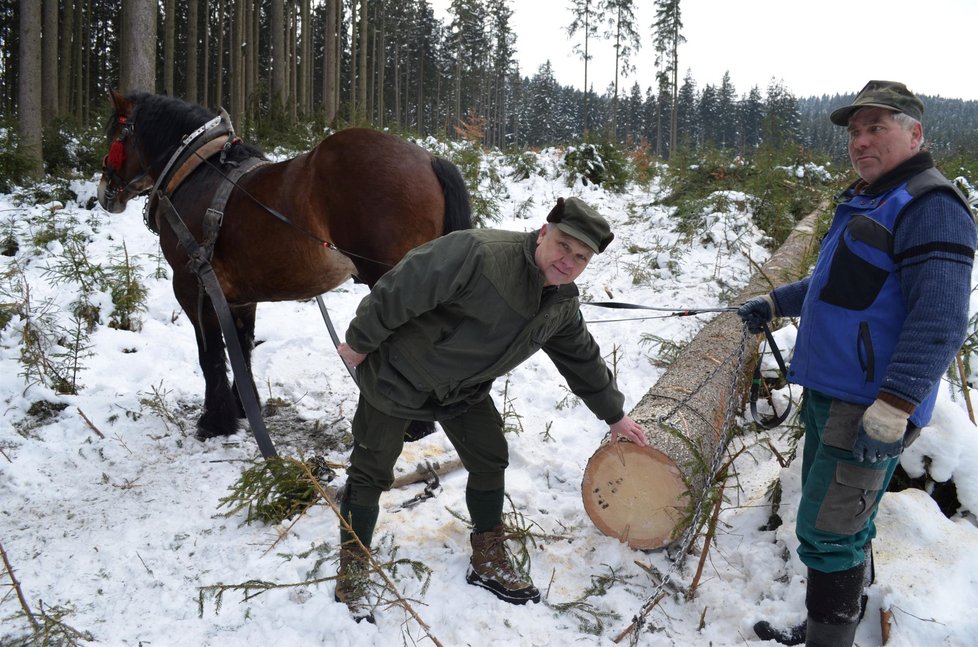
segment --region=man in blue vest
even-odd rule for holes
[[[801,317],[788,379],[805,387],[800,415],[805,428],[801,497],[796,524],[799,558],[808,568],[806,599],[807,620],[798,626],[779,630],[762,620],[753,627],[760,638],[792,645],[851,647],[865,606],[864,587],[872,582],[871,541],[875,535],[874,517],[904,448],[931,419],[940,380],[965,338],[976,236],[975,222],[963,197],[935,168],[931,155],[923,149],[923,103],[901,83],[871,80],[852,103],[830,113],[832,123],[847,128],[849,157],[860,178],[845,190],[810,276],[747,301],[737,312],[754,334],[775,317]]]

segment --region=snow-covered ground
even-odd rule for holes
[[[334,575],[338,535],[336,518],[328,506],[317,505],[290,525],[244,524],[244,511],[228,517],[220,502],[260,453],[249,431],[203,444],[192,436],[203,388],[192,329],[175,302],[167,280],[156,278],[158,241],[142,224],[140,199],[117,217],[84,208],[96,183],[76,181],[78,204],[18,206],[10,195],[0,195],[2,230],[16,233],[21,247],[15,257],[0,257],[8,291],[18,276],[27,282],[33,307],[46,309],[65,327],[76,285],[51,285],[48,270],[65,252],[57,241],[36,247],[30,241],[50,216],[86,235],[90,262],[107,263],[124,249],[140,264],[148,295],[141,332],[121,331],[102,325],[91,335],[77,396],[60,396],[42,385],[27,386],[20,361],[22,320],[16,317],[0,333],[0,541],[26,600],[36,614],[42,608],[82,634],[80,645],[407,645],[431,643],[415,620],[397,607],[379,609],[376,625],[354,623],[344,606],[334,602],[332,581],[274,588],[257,595],[213,587],[258,581],[286,585]],[[469,553],[462,471],[444,476],[434,498],[403,508],[425,485],[415,484],[386,494],[375,538],[377,555],[419,561],[432,570],[427,587],[404,565],[393,581],[441,645],[611,645],[656,588],[643,565],[668,573],[672,564],[664,551],[638,552],[599,532],[584,512],[580,491],[583,469],[608,429],[571,397],[545,355],[540,354],[495,384],[494,399],[512,427],[507,488],[517,520],[537,533],[530,570],[544,597],[541,605],[511,606],[463,581]],[[787,625],[804,616],[804,569],[794,554],[793,526],[801,461],[782,468],[765,443],[787,450],[784,429],[749,433],[733,442],[750,448],[739,457],[696,597],[670,594],[650,613],[643,631],[622,641],[645,645],[761,645],[750,627],[760,618]],[[539,227],[558,196],[579,195],[609,218],[618,237],[606,253],[595,257],[578,283],[586,297],[676,308],[721,306],[748,282],[752,265],[767,256],[747,213],[710,214],[711,235],[681,241],[654,187],[614,194],[557,177],[559,155],[547,150],[541,156],[542,173],[521,181],[506,179],[498,227],[526,231]],[[880,607],[892,613],[889,646],[966,646],[978,644],[978,529],[971,513],[946,518],[926,492],[910,490],[885,495],[878,519],[877,576],[856,642],[862,646],[881,644]],[[315,302],[259,304],[254,373],[263,400],[279,405],[267,423],[280,454],[343,463],[358,391],[334,351]],[[635,318],[586,306],[583,311],[606,355],[616,349],[618,380],[631,409],[664,371],[654,361],[665,344],[690,341],[707,317]],[[909,472],[953,476],[965,508],[978,511],[978,431],[968,419],[962,398],[944,385],[934,422],[902,459]],[[0,574],[0,644],[23,635],[28,626],[5,569]],[[366,288],[348,283],[324,298],[341,334]],[[443,433],[407,446],[399,469],[453,455]],[[783,487],[782,526],[761,531],[770,514],[768,488],[779,478]],[[45,420],[30,409],[41,400],[67,406]],[[672,578],[680,587],[690,584],[698,553]],[[793,328],[779,332],[781,346],[790,352]],[[108,295],[99,295],[104,324],[112,307]]]

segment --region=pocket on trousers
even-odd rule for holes
[[[878,495],[883,486],[886,470],[869,468],[842,462],[838,462],[835,477],[829,487],[819,509],[815,525],[818,530],[843,535],[854,535],[864,528],[875,509]]]
[[[866,406],[833,399],[830,405],[829,412],[822,431],[821,441],[824,445],[848,451],[852,449],[855,441],[859,423],[867,407]]]

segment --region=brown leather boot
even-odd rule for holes
[[[504,543],[508,537],[501,524],[491,530],[483,533],[472,533],[470,537],[473,552],[466,578],[468,583],[485,588],[501,599],[512,604],[524,604],[528,601],[540,602],[540,593],[528,577],[524,577],[515,570],[506,553]]]
[[[368,597],[370,569],[367,556],[359,547],[355,546],[341,546],[340,551],[340,565],[338,570],[334,597],[335,601],[346,604],[356,622],[366,620],[370,623],[376,623]]]

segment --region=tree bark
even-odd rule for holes
[[[323,102],[326,124],[333,124],[338,106],[337,93],[338,70],[337,61],[339,53],[338,48],[338,10],[337,5],[340,0],[327,0],[325,28],[323,68]]]
[[[649,448],[644,449],[630,443],[605,444],[593,455],[586,468],[582,487],[585,509],[601,531],[639,549],[657,549],[676,541],[689,522],[689,506],[707,494],[710,463],[724,437],[724,422],[735,413],[729,407],[740,405],[747,386],[746,362],[740,364],[736,359],[754,354],[749,347],[746,356],[740,350],[744,326],[734,312],[721,314],[706,325],[628,415],[646,428]],[[806,252],[815,244],[814,227],[818,214],[827,206],[825,202],[797,225],[789,237],[734,300],[735,304],[805,275],[807,269],[799,265]]]
[[[41,74],[41,32],[42,22],[41,7],[37,0],[19,0],[19,54],[20,71],[18,81],[18,151],[31,162],[30,174],[35,178],[39,178],[43,173],[42,155]]]
[[[175,0],[166,0],[164,10],[164,54],[162,63],[163,65],[163,89],[165,93],[171,96],[175,96],[174,79],[174,66],[176,33]]]
[[[362,116],[367,116],[365,110],[367,103],[367,62],[368,22],[367,18],[368,0],[360,0],[360,38],[358,91],[357,89],[359,110]]]
[[[312,48],[311,43],[312,37],[311,10],[309,0],[302,0],[301,13],[301,32],[299,66],[299,90],[298,94],[299,112],[304,116],[311,114],[312,110],[311,88],[312,84]]]
[[[124,95],[137,91],[155,92],[156,86],[156,44],[157,6],[155,0],[128,0],[122,4],[122,30],[120,36],[120,89]]]
[[[186,88],[184,94],[187,101],[198,104],[198,67],[201,63],[198,59],[199,41],[199,9],[198,0],[188,0],[188,8],[187,43],[185,65]],[[206,66],[206,53],[203,59],[203,65]],[[206,51],[206,40],[205,42],[205,53]]]
[[[271,100],[274,114],[283,115],[285,106],[286,78],[285,37],[285,21],[283,0],[272,0],[270,7],[271,13],[270,19],[272,59],[271,66]]]
[[[218,0],[217,20],[217,46],[215,50],[214,62],[215,71],[211,89],[212,97],[209,101],[209,105],[216,107],[220,105],[224,102],[224,62],[226,11],[225,0]]]
[[[71,94],[71,76],[72,58],[74,51],[73,44],[74,2],[65,2],[60,48],[60,55],[58,81],[59,89],[59,115],[69,115],[71,108],[70,98]]]
[[[60,113],[60,109],[58,89],[59,71],[58,66],[58,0],[43,0],[43,14],[42,37],[41,45],[43,49],[42,60],[42,122],[58,117]]]
[[[250,2],[239,1],[231,4],[232,17],[231,24],[230,71],[230,110],[233,122],[238,124],[239,128],[246,129],[245,98],[245,79],[247,72],[244,56],[244,42],[246,31],[246,22],[245,15],[250,6]]]
[[[358,0],[350,0],[351,18],[350,51],[349,80],[349,107],[350,121],[355,124],[358,122],[358,111],[360,108],[358,100],[357,85],[357,66],[358,42],[356,25],[358,20]]]

